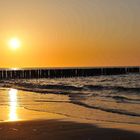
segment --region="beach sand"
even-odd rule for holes
[[[81,140],[139,140],[140,138],[140,134],[131,131],[127,131],[119,129],[107,128],[101,128],[94,125],[83,123],[73,122],[69,121],[55,120],[39,120],[33,121],[29,120],[31,121],[11,122],[0,123],[0,139],[3,140],[42,140],[46,139],[51,140],[72,140],[70,139]]]
[[[52,140],[72,140],[70,139],[76,140],[80,139],[81,140],[140,140],[140,126],[138,122],[138,124],[130,123],[123,123],[107,121],[102,121],[101,119],[109,117],[112,118],[111,113],[106,114],[105,112],[92,109],[91,115],[90,117],[94,119],[88,119],[80,117],[74,117],[80,115],[80,111],[83,116],[87,113],[88,116],[89,113],[84,107],[80,107],[76,105],[66,103],[58,104],[53,102],[53,103],[42,104],[42,106],[46,106],[49,108],[48,113],[46,110],[45,112],[41,111],[30,110],[23,106],[22,102],[24,102],[22,97],[29,94],[28,92],[22,91],[18,94],[18,98],[18,103],[16,103],[16,99],[14,95],[14,90],[11,97],[6,96],[11,94],[7,94],[8,89],[4,89],[6,90],[1,90],[1,102],[4,101],[0,105],[0,140],[45,140],[43,139]],[[66,110],[71,113],[73,117],[62,114],[63,113],[52,113],[61,108],[62,111],[66,112]],[[34,98],[35,93],[30,93],[30,97]],[[33,108],[39,108],[38,104],[34,104]],[[9,99],[9,105],[6,105],[6,103]],[[24,103],[24,106],[26,106],[28,102]],[[125,119],[125,116],[122,116],[122,119]],[[132,117],[129,121],[131,122]],[[96,119],[99,118],[99,120]],[[135,118],[138,119],[140,118]]]

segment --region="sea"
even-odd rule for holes
[[[1,80],[0,85],[1,89],[3,88],[21,90],[26,91],[24,96],[19,96],[18,100],[22,103],[20,105],[28,109],[33,109],[39,111],[45,111],[51,110],[50,108],[47,110],[44,103],[50,103],[56,106],[56,108],[61,105],[61,108],[52,110],[53,112],[69,116],[72,116],[74,111],[78,113],[78,108],[72,110],[71,108],[65,109],[63,111],[63,106],[67,105],[71,105],[80,107],[88,112],[92,112],[92,110],[100,111],[106,113],[127,117],[137,121],[130,121],[131,123],[135,123],[140,124],[140,74],[125,74],[123,75],[105,75],[89,77],[85,77],[63,78],[57,78],[35,79],[25,79]],[[1,97],[0,100],[0,104],[3,105],[9,104],[7,100]],[[94,113],[89,114],[85,119],[90,119],[94,118]],[[33,104],[38,106],[37,108],[33,107]],[[84,116],[84,113],[76,116]],[[43,104],[45,106],[39,108]],[[115,121],[115,118],[111,119]]]

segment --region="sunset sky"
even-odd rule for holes
[[[0,67],[55,67],[90,66],[139,66],[140,64],[140,0],[0,0]],[[10,40],[16,38],[18,42],[13,42],[9,44]],[[12,43],[17,46],[12,47]]]

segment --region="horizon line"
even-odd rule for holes
[[[69,66],[65,67],[11,67],[7,68],[1,67],[0,70],[20,70],[24,69],[28,70],[29,69],[81,69],[85,68],[83,69],[90,68],[140,68],[140,66],[76,66],[78,67],[74,66]]]

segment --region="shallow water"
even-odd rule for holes
[[[17,99],[19,104],[16,105],[31,109],[41,111],[52,111],[56,113],[64,114],[70,116],[78,116],[82,115],[82,116],[90,119],[94,118],[92,115],[92,110],[95,110],[113,114],[113,115],[124,116],[130,118],[137,118],[131,123],[140,123],[139,117],[140,117],[140,74],[130,74],[128,75],[102,76],[89,77],[73,78],[49,79],[34,79],[26,80],[28,79],[20,80],[4,80],[0,82],[0,86],[3,87],[13,88],[28,91],[37,92],[35,93],[26,92],[18,93]],[[5,94],[0,93],[0,105],[9,105],[8,96],[6,98]],[[83,108],[83,113],[80,108],[74,108],[78,106]],[[66,105],[71,112],[71,114],[65,107]],[[82,114],[86,111],[87,115]],[[116,117],[111,119],[115,121]],[[80,109],[79,113],[77,109]],[[64,106],[64,110],[62,107]],[[46,107],[49,106],[49,108]],[[81,114],[80,113],[81,110]]]

